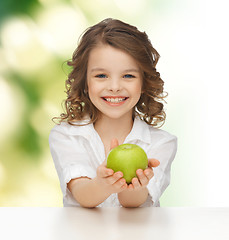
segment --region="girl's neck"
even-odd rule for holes
[[[133,121],[132,116],[127,116],[117,119],[112,119],[105,116],[102,116],[95,122],[94,127],[97,132],[102,140],[104,144],[104,145],[109,142],[109,144],[111,140],[115,138],[118,139],[120,145],[121,144],[122,144],[127,136],[130,132],[132,128],[133,124]]]

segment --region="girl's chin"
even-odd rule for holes
[[[120,113],[120,111],[116,112],[117,113],[113,112],[112,113],[107,111],[105,112],[100,112],[99,118],[100,120],[102,119],[106,120],[104,119],[107,119],[111,121],[115,120],[122,121],[123,119],[130,118],[132,119],[133,114],[132,113],[132,109],[130,112]]]

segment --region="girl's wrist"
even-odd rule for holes
[[[103,184],[101,180],[100,181],[98,177],[94,177],[96,178],[92,179],[94,185],[97,190],[98,188],[98,191],[102,192],[107,195],[110,196],[113,192],[111,191],[111,187],[108,185]]]
[[[138,207],[143,204],[146,200],[148,196],[148,189],[145,187],[142,188],[137,190],[129,190],[127,189],[123,191],[118,194],[118,198],[120,203],[123,207]]]

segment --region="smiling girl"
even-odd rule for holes
[[[141,32],[135,27],[118,20],[107,19],[86,30],[77,48],[73,54],[72,60],[67,63],[73,68],[66,81],[67,97],[65,104],[66,112],[61,114],[59,123],[51,131],[49,140],[51,152],[60,181],[63,194],[64,206],[82,206],[86,207],[107,206],[122,206],[127,207],[150,206],[160,206],[159,199],[163,192],[169,184],[171,164],[175,156],[177,147],[177,137],[155,127],[161,126],[165,120],[165,114],[162,101],[164,97],[163,88],[164,83],[155,69],[159,56],[145,33]],[[131,184],[127,185],[122,172],[116,172],[106,167],[106,159],[110,150],[119,144],[124,143],[136,144],[144,149],[148,157],[148,168],[144,170],[139,169],[136,171],[137,177],[133,178]]]

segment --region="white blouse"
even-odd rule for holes
[[[96,178],[96,169],[105,159],[105,153],[104,146],[99,135],[95,130],[93,124],[82,126],[71,125],[63,121],[60,125],[56,125],[51,131],[49,139],[50,150],[60,182],[63,195],[63,202],[64,206],[80,206],[67,187],[67,183],[72,179],[81,177]],[[149,193],[148,200],[141,206],[160,206],[159,199],[162,194],[170,182],[170,176],[171,164],[175,156],[177,149],[177,140],[176,136],[172,135],[165,131],[153,127],[136,117],[131,131],[123,143],[129,143],[136,144],[143,148],[149,158],[154,158],[160,160],[160,165],[154,169],[154,177],[152,178],[147,186]],[[121,206],[116,193],[111,195],[102,203],[97,207],[102,207]]]

